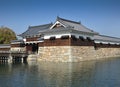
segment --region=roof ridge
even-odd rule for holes
[[[47,26],[48,25],[52,25],[54,23],[47,23],[49,24],[45,24],[33,26],[29,26],[29,28],[38,27]]]
[[[0,44],[0,46],[10,46],[10,44]]]
[[[66,21],[74,23],[80,24],[82,23],[78,22],[66,19],[62,18],[58,16],[57,17],[58,22],[60,20]]]
[[[98,35],[101,36],[107,37],[111,38],[120,39],[119,37],[115,37],[104,35]]]
[[[82,24],[80,25],[92,32],[95,32],[96,34],[100,34],[99,33],[89,28]]]

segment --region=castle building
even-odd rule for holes
[[[38,55],[37,59],[41,61],[50,61],[69,62],[75,62],[87,60],[102,58],[113,57],[120,56],[120,38],[113,37],[102,35],[99,34],[99,33],[92,30],[86,27],[79,22],[77,22],[57,17],[55,23],[51,23],[43,25],[35,26],[29,26],[27,30],[23,33],[18,36],[20,36],[24,39],[22,40],[16,40],[11,42],[11,51],[16,51],[16,50],[29,52],[27,53],[30,54],[36,54]]]

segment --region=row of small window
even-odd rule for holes
[[[25,38],[37,37],[41,37],[43,35],[35,35],[31,36],[25,36]]]
[[[69,39],[69,35],[63,35],[65,36],[61,36],[61,39]],[[76,36],[75,35],[71,35],[71,37],[73,40],[77,40]],[[83,41],[85,41],[85,39],[83,36],[79,36],[79,39]],[[57,37],[54,36],[50,37],[50,40],[55,40],[56,38]],[[89,37],[86,37],[86,38],[88,41],[92,41],[93,40]]]
[[[103,45],[110,45],[108,46],[113,45],[120,45],[120,44],[114,44],[116,43],[113,44],[109,43],[105,44],[101,42],[101,43],[98,44]]]
[[[66,36],[61,36],[61,39],[69,39],[69,35],[64,35]],[[56,38],[57,37],[54,36],[50,37],[50,40],[55,40]]]

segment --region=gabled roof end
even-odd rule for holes
[[[58,16],[57,17],[56,21],[63,20],[61,21],[73,22],[71,23],[81,24],[80,20],[79,22],[78,22],[66,19],[62,18]]]

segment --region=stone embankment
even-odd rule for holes
[[[60,62],[76,62],[89,60],[98,59],[104,58],[115,57],[119,57],[120,55],[120,48],[101,48],[95,49],[94,46],[47,46],[43,47],[39,47],[39,50],[38,55],[39,55],[37,59],[40,61],[45,61]]]

